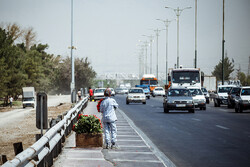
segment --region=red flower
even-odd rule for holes
[[[74,132],[75,128],[75,125],[73,125],[72,129]]]
[[[101,102],[104,100],[102,99],[101,98],[97,105],[97,109],[99,113],[100,112],[100,108]]]

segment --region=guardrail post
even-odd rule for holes
[[[16,155],[22,152],[23,151],[23,147],[22,142],[17,142],[19,143],[15,143],[13,144],[14,148],[15,155]]]
[[[51,151],[47,156],[46,154],[45,161],[45,166],[47,167],[51,167],[53,164],[53,151]]]
[[[6,161],[7,163],[7,156],[5,155],[1,155],[0,160],[0,165],[3,165]]]

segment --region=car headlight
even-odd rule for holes
[[[206,102],[206,100],[204,99],[202,99],[201,102]]]
[[[145,95],[141,95],[141,98],[145,98]]]
[[[191,104],[193,101],[192,100],[188,100],[187,103],[187,104]]]
[[[132,98],[134,97],[129,95],[128,98]]]

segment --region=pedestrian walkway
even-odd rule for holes
[[[54,167],[64,166],[66,167],[70,166],[71,167],[108,167],[112,166],[127,167],[134,167],[138,166],[149,167],[153,167],[174,166],[169,161],[153,144],[139,129],[137,129],[130,119],[120,110],[118,109],[116,114],[118,119],[117,124],[117,139],[118,149],[91,148],[75,148],[75,136],[74,131],[66,140],[65,145],[62,152],[54,163]],[[98,104],[95,102],[89,102],[87,107],[84,111],[84,114],[94,114],[101,119],[101,114],[97,112],[96,105]]]

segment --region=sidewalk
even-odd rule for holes
[[[117,125],[118,132],[117,133],[117,137],[118,149],[89,148],[75,148],[75,135],[73,132],[66,140],[65,145],[62,152],[59,156],[54,162],[54,167],[62,167],[60,166],[69,167],[108,167],[112,166],[131,167],[139,166],[150,167],[158,167],[169,166],[174,166],[154,145],[140,130],[136,128],[132,121],[120,110],[118,109],[116,114],[118,118]],[[95,102],[89,102],[88,105],[84,111],[84,114],[94,114],[101,119],[101,114],[97,112],[96,105],[98,104]]]

